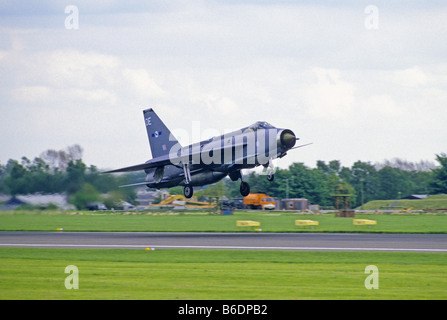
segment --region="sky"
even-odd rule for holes
[[[257,121],[266,121],[278,127],[292,129],[302,144],[314,143],[290,152],[286,157],[276,161],[277,166],[285,168],[295,161],[315,168],[317,160],[339,160],[343,166],[350,166],[358,160],[373,163],[395,158],[416,162],[423,160],[434,161],[436,155],[447,151],[447,4],[443,1],[253,1],[94,1],[74,0],[8,1],[0,0],[0,164],[6,164],[9,159],[19,160],[24,156],[32,160],[48,149],[62,150],[77,143],[83,148],[83,162],[104,169],[112,169],[143,163],[151,158],[142,111],[151,107],[184,145],[247,126]]]

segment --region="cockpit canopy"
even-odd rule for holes
[[[274,129],[275,127],[268,123],[264,121],[259,121],[248,127],[253,130],[264,129]]]

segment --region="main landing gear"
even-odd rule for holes
[[[229,173],[229,176],[232,181],[236,181],[239,179],[241,180],[240,189],[240,193],[243,197],[247,196],[250,192],[250,188],[249,184],[242,179],[241,171],[237,170]],[[191,176],[189,166],[188,164],[184,164],[183,167],[185,178],[185,185],[183,189],[184,196],[188,199],[193,196],[193,188],[190,183],[191,183]],[[274,170],[273,165],[271,159],[268,164],[264,165],[264,172],[268,171],[267,176],[267,180],[271,182],[274,180]]]
[[[183,168],[185,177],[185,181],[186,183],[183,189],[184,196],[188,199],[192,197],[193,195],[193,188],[190,184],[191,180],[191,176],[189,166],[188,164],[183,164]]]
[[[243,181],[241,181],[240,190],[240,192],[243,197],[247,196],[250,192],[250,187],[248,183]]]
[[[243,197],[247,196],[250,192],[250,187],[248,183],[242,180],[241,170],[237,170],[229,173],[229,176],[232,181],[236,181],[239,179],[241,180],[240,191],[240,192]]]
[[[247,196],[250,192],[250,187],[248,183],[242,180],[242,177],[240,169],[235,171],[231,172],[230,171],[229,176],[232,181],[236,181],[239,179],[241,180],[240,191],[240,192],[243,197]]]
[[[185,185],[183,189],[184,195],[187,199],[191,198],[193,195],[193,188],[192,186],[188,184],[189,185]]]

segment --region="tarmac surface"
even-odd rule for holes
[[[245,232],[241,233],[191,232],[175,233],[169,232],[69,232],[60,231],[56,232],[0,232],[0,247],[74,248],[131,249],[151,248],[156,249],[234,249],[257,250],[285,250],[308,251],[392,251],[415,252],[447,252],[447,234],[385,234],[363,233],[255,233]]]

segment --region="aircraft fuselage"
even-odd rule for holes
[[[289,149],[294,148],[297,138],[291,130],[277,128],[266,122],[257,122],[250,126],[219,136],[183,147],[180,144],[152,109],[143,110],[146,129],[153,158],[145,163],[114,170],[107,172],[124,172],[144,170],[146,174],[145,182],[130,185],[145,185],[150,188],[166,188],[183,185],[185,197],[190,198],[193,193],[192,186],[201,186],[214,183],[229,175],[233,182],[241,178],[241,195],[246,196],[250,190],[248,183],[242,181],[241,170],[253,168],[262,165],[267,173],[268,168],[273,169],[272,159],[283,157]],[[272,170],[266,175],[269,181],[273,181],[273,174]]]

